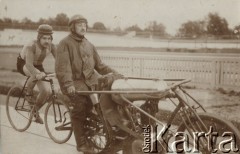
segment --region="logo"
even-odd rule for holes
[[[158,132],[158,125],[154,126],[150,125],[146,125],[148,126],[143,127],[143,133],[144,139],[142,151],[145,153],[155,153],[159,152],[163,150],[167,151],[169,153],[174,153],[178,152],[179,153],[183,152],[188,153],[197,153],[202,151],[200,150],[208,151],[212,153],[220,152],[224,153],[235,152],[237,153],[239,151],[239,147],[237,147],[236,140],[234,133],[228,131],[226,132],[218,132],[213,130],[215,129],[211,126],[209,127],[208,132],[177,132],[173,134],[172,133],[171,139],[173,139],[173,141],[170,140],[170,138],[163,138],[162,136],[167,135],[164,133],[166,133],[170,126],[165,126],[160,130],[162,131]]]

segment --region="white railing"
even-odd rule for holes
[[[117,70],[126,76],[146,77],[163,78],[188,78],[192,79],[192,84],[199,87],[215,88],[240,89],[240,57],[220,57],[194,56],[189,56],[183,55],[179,56],[169,55],[126,55],[114,53],[112,54],[100,54],[104,62]]]
[[[146,55],[134,54],[108,53],[100,52],[100,56],[105,63],[114,68],[121,73],[126,76],[146,77],[163,78],[187,78],[192,79],[192,84],[198,87],[213,88],[226,88],[235,89],[239,91],[240,87],[240,57],[236,55],[236,56],[227,57],[205,56],[171,55]],[[1,56],[0,67],[8,69],[16,69],[16,58],[18,53],[5,52],[0,55]],[[44,62],[45,71],[54,72],[54,59],[49,56]]]

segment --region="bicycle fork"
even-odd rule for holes
[[[191,134],[189,135],[194,138],[194,134],[192,133],[199,133],[206,132],[208,131],[206,126],[198,115],[193,107],[192,107],[187,103],[188,101],[185,96],[186,93],[180,88],[176,88],[174,91],[182,107],[180,109],[180,116],[183,122],[186,127],[187,131]],[[207,149],[207,144],[204,140],[200,140],[199,139],[200,143],[204,149]]]

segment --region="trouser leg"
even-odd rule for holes
[[[78,147],[79,147],[84,144],[85,144],[85,139],[84,132],[85,134],[84,127],[84,126],[87,114],[88,106],[87,108],[87,103],[91,103],[89,102],[88,101],[88,97],[86,96],[80,95],[76,95],[74,96],[69,96],[70,99],[74,105],[73,108],[71,115],[71,118],[73,130],[74,133],[77,146]]]
[[[37,85],[39,89],[39,93],[36,99],[36,110],[38,111],[45,103],[47,99],[50,94],[50,89],[48,83],[47,83],[43,81],[39,81],[38,80]]]
[[[26,86],[27,84],[27,94],[32,95],[33,94],[33,90],[36,84],[37,83],[32,81],[36,78],[32,76],[28,79]]]
[[[23,72],[27,75],[25,76],[29,76],[29,78],[27,82],[27,88],[28,86],[27,90],[27,94],[33,94],[33,90],[36,84],[37,83],[32,81],[36,79],[36,77],[35,76],[31,74],[29,70],[27,69],[25,65],[23,67]],[[37,72],[40,72],[38,69]]]

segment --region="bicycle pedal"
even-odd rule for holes
[[[33,121],[40,124],[44,124],[43,121],[43,119],[42,119],[37,111],[36,110],[33,114]]]

